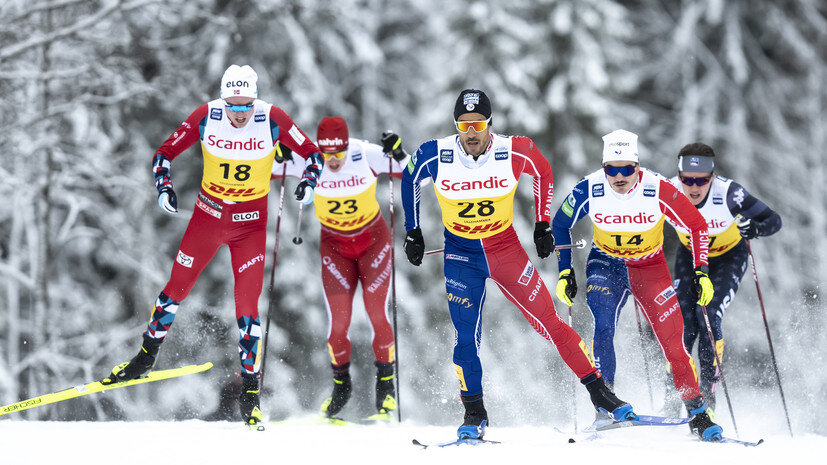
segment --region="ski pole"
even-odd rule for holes
[[[586,241],[583,239],[581,239],[576,242],[572,244],[562,245],[556,245],[555,248],[559,250],[566,249],[573,249],[578,248],[576,249],[582,248],[586,246]],[[439,248],[441,249],[436,249],[424,252],[424,256],[439,254],[444,252],[444,248]]]
[[[265,370],[267,346],[271,315],[275,298],[275,290],[274,283],[279,241],[280,223],[283,210],[283,204],[285,188],[285,181],[287,170],[287,160],[284,160],[279,199],[279,203],[275,231],[275,240],[273,252],[273,261],[271,269],[269,288],[268,296],[269,296],[268,310],[265,316],[266,320],[262,346],[261,363],[259,385],[259,389],[263,391]]]
[[[576,387],[576,383],[572,380],[571,387],[571,396],[573,400],[573,407],[574,431],[576,435],[578,433],[577,414],[577,401],[576,396],[577,392]],[[568,325],[573,329],[572,307],[570,304],[568,307]]]
[[[758,280],[756,264],[749,240],[746,240],[752,266],[753,275],[765,328],[772,361],[775,374],[778,385],[788,427],[791,437],[794,435],[791,427],[791,423],[781,381],[777,363],[771,338],[770,331],[760,288]]]
[[[301,224],[303,209],[303,203],[299,203],[299,208],[295,235],[292,240],[293,244],[298,245],[302,244],[303,241],[301,237]]]
[[[726,382],[725,383],[724,370],[717,349],[713,333],[711,327],[710,322],[706,308],[704,305],[700,305],[706,326],[708,335],[719,371],[720,371],[720,377],[724,391],[736,436],[739,437],[737,426],[735,419],[733,408]]]
[[[393,323],[394,345],[394,361],[396,373],[396,398],[398,420],[401,424],[400,380],[399,371],[397,316],[397,310],[395,288],[395,235],[394,212],[394,196],[393,173],[393,156],[388,152],[389,166],[389,202],[390,224],[390,243],[391,279],[391,299]]]
[[[650,407],[654,409],[652,382],[648,359],[645,352],[644,337],[640,314],[640,309],[637,300],[634,298],[635,311],[638,329],[639,331],[639,340],[641,351],[643,357],[647,380],[647,384],[650,401]]]

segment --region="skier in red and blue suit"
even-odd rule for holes
[[[432,180],[442,211],[442,218],[445,229],[444,270],[449,311],[456,333],[453,360],[465,413],[463,424],[458,429],[459,438],[482,438],[489,418],[483,404],[482,368],[478,352],[482,335],[481,312],[485,297],[486,278],[494,280],[507,298],[517,306],[536,331],[555,345],[566,363],[586,387],[596,408],[602,408],[618,420],[636,418],[632,407],[616,397],[606,385],[590,359],[582,338],[558,316],[550,293],[524,250],[512,225],[514,196],[520,175],[526,173],[534,178],[535,220],[534,240],[539,257],[546,258],[555,248],[549,224],[553,191],[552,167],[528,137],[504,136],[490,132],[491,104],[485,93],[474,88],[461,91],[455,105],[454,116],[458,134],[424,143],[410,160],[403,174],[402,191],[406,231],[405,251],[409,262],[420,266],[424,253],[424,242],[420,222],[420,184],[428,178]]]
[[[680,307],[663,252],[663,224],[666,219],[686,229],[691,246],[694,268],[694,293],[699,304],[707,305],[712,298],[713,286],[708,275],[708,231],[706,222],[690,202],[663,176],[640,167],[636,134],[620,129],[604,136],[603,168],[588,175],[576,185],[555,214],[552,226],[555,241],[560,245],[571,243],[571,229],[580,219],[589,216],[593,224],[593,244],[586,267],[587,290],[586,295],[587,304],[594,317],[594,360],[609,385],[613,385],[616,364],[613,340],[620,311],[630,295],[642,309],[673,371],[674,383],[692,419],[689,424],[691,429],[704,440],[720,440],[722,429],[712,421],[700,390],[695,366],[684,345],[683,336],[684,325]],[[558,249],[560,275],[556,290],[559,299],[570,306],[577,290],[570,249]]]

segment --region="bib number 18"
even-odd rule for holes
[[[250,173],[251,165],[240,164],[235,166],[235,172],[233,176],[237,181],[245,181],[250,178]],[[223,176],[224,179],[229,179],[230,173],[230,163],[223,163],[218,166],[224,169]]]

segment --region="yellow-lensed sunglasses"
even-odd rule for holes
[[[481,132],[487,129],[490,123],[491,117],[486,120],[482,121],[455,121],[458,132],[467,133],[471,127],[477,132]]]
[[[332,158],[340,159],[344,159],[346,155],[346,151],[339,151],[341,152],[329,153],[323,152],[322,154],[325,160]]]

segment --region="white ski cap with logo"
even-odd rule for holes
[[[603,144],[602,164],[613,161],[627,161],[639,163],[637,135],[631,132],[622,129],[618,129],[608,134],[603,136],[604,146]]]
[[[233,64],[224,73],[221,81],[220,96],[222,100],[231,97],[242,97],[257,98],[257,73],[248,65],[240,66]]]

